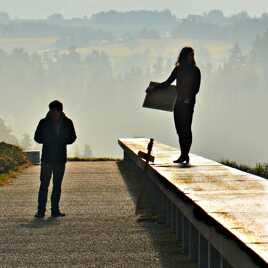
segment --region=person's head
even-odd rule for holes
[[[52,101],[49,105],[49,112],[52,120],[54,121],[58,121],[60,118],[62,114],[63,110],[63,105],[60,101],[56,100],[54,101]]]
[[[177,64],[182,64],[180,65],[186,64],[190,64],[195,65],[194,53],[194,49],[191,47],[184,47],[180,52],[179,56],[178,57]]]

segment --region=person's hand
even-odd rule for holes
[[[154,82],[150,81],[152,82],[149,83],[149,87],[155,87],[160,83]]]

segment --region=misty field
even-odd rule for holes
[[[199,50],[206,50],[209,55],[209,57],[218,61],[223,60],[228,52],[232,48],[232,43],[214,40],[209,40],[202,41],[190,39],[177,38],[159,39],[141,39],[126,41],[106,42],[104,41],[100,43],[88,45],[87,47],[76,47],[76,51],[81,54],[82,57],[87,55],[95,51],[101,51],[107,54],[116,61],[127,57],[133,57],[136,55],[146,54],[152,60],[158,57],[171,57],[176,59],[180,47],[187,45],[195,47]],[[11,51],[16,48],[21,48],[28,52],[38,52],[42,53],[42,51],[48,52],[49,50],[64,53],[68,51],[68,49],[59,49],[53,48],[59,37],[50,37],[38,37],[4,38],[0,38],[0,49]]]
[[[0,38],[0,49],[7,50],[5,51],[10,51],[17,48],[22,48],[26,51],[31,52],[35,52],[39,50],[46,49],[56,42],[58,38],[56,37],[34,37],[30,38],[22,37],[21,38],[17,37],[15,38]]]
[[[82,55],[87,55],[91,53],[95,50],[106,52],[110,57],[117,58],[134,56],[137,54],[148,54],[151,58],[164,57],[173,57],[175,61],[179,51],[180,47],[187,45],[195,47],[199,50],[206,49],[210,57],[214,59],[223,59],[232,47],[232,43],[218,41],[216,40],[203,41],[187,39],[171,38],[166,39],[139,39],[134,41],[122,42],[109,42],[101,44],[84,47],[77,48],[77,52],[78,52]]]
[[[54,99],[60,99],[64,104],[64,110],[74,121],[79,137],[77,143],[69,148],[70,156],[86,157],[121,157],[116,141],[118,137],[152,137],[165,143],[179,147],[172,114],[142,108],[146,88],[150,81],[164,81],[173,69],[181,47],[189,45],[194,48],[197,65],[201,69],[202,78],[200,92],[197,99],[193,123],[193,133],[194,137],[192,151],[212,159],[234,159],[241,163],[252,164],[258,162],[267,162],[267,148],[263,146],[267,136],[267,127],[264,123],[267,112],[267,33],[267,16],[251,17],[244,13],[238,13],[227,17],[220,11],[212,11],[199,15],[190,15],[186,18],[177,18],[168,11],[102,12],[91,18],[80,18],[66,19],[58,13],[43,19],[18,20],[3,15],[5,22],[0,25],[0,52],[0,87],[4,96],[0,105],[0,117],[6,124],[0,136],[6,142],[23,145],[33,149],[39,149],[32,139],[37,123],[47,113],[47,104]],[[11,110],[7,104],[13,103]]]

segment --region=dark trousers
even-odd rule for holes
[[[44,162],[41,164],[40,181],[40,185],[38,199],[38,211],[42,212],[44,213],[46,209],[47,197],[48,193],[48,189],[52,175],[53,175],[53,187],[51,197],[51,211],[54,212],[58,212],[59,210],[59,205],[61,193],[61,187],[65,170],[65,163],[48,163]]]
[[[177,101],[174,110],[174,118],[176,130],[179,138],[179,141],[182,155],[188,155],[192,144],[192,132],[191,128],[194,109],[195,102],[185,103],[182,101]]]

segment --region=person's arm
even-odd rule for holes
[[[70,144],[74,143],[77,137],[76,134],[74,126],[72,121],[71,120],[69,121],[68,134],[65,141],[67,143],[65,144]]]
[[[177,77],[177,65],[173,70],[168,78],[164,82],[160,83],[153,83],[151,82],[148,89],[149,89],[147,92],[150,91],[150,88],[152,89],[161,88],[166,88],[170,86],[174,81]]]
[[[40,121],[37,127],[34,135],[34,139],[37,143],[42,144],[45,142],[44,137],[43,128],[44,130],[44,124],[43,120],[40,120]]]
[[[197,66],[195,72],[194,85],[194,89],[196,94],[198,94],[200,88],[201,78],[201,73],[199,68]]]

